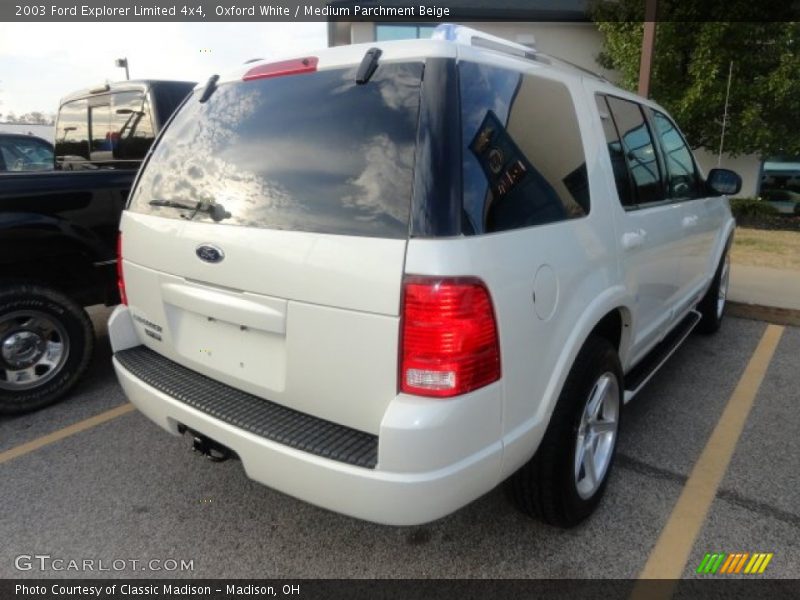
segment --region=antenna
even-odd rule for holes
[[[733,61],[731,59],[729,66],[729,70],[726,95],[724,109],[722,128],[718,158],[718,167],[720,167],[724,143],[725,132],[726,128],[728,111],[730,90],[731,86]]]

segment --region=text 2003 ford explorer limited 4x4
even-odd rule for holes
[[[173,434],[189,432],[200,450],[238,454],[249,477],[312,503],[356,517],[389,524],[418,524],[449,514],[506,480],[523,510],[560,526],[574,525],[590,514],[600,500],[612,466],[622,409],[695,326],[710,333],[720,326],[728,280],[727,250],[735,226],[724,193],[737,193],[741,180],[731,171],[714,170],[705,181],[673,120],[658,106],[527,48],[452,26],[440,28],[437,39],[332,48],[311,56],[281,62],[248,64],[240,72],[198,88],[172,121],[141,172],[121,221],[121,305],[109,321],[116,370],[126,394],[143,413]]]

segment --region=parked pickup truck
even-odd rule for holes
[[[45,172],[13,172],[0,175],[0,414],[12,414],[40,408],[58,399],[76,383],[90,361],[94,337],[90,320],[82,307],[95,304],[115,305],[119,298],[116,286],[116,238],[119,219],[137,170],[157,134],[195,83],[164,81],[128,81],[77,92],[61,100],[56,129],[54,170]]]

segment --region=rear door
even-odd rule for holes
[[[673,202],[680,204],[682,213],[681,222],[682,237],[681,244],[681,262],[679,274],[680,291],[675,314],[680,315],[692,305],[704,289],[708,275],[714,273],[713,253],[725,214],[725,209],[719,197],[706,196],[704,183],[697,168],[692,153],[676,125],[668,116],[653,109],[653,121],[664,159],[667,185],[666,193]]]
[[[679,288],[681,229],[682,209],[665,198],[661,167],[651,131],[642,108],[639,104],[618,97],[597,95],[596,99],[607,142],[622,210],[617,213],[617,230],[620,261],[627,288],[634,294],[633,318],[634,322],[631,355],[632,364],[640,359],[664,334],[672,316]]]
[[[230,385],[315,416],[377,434],[387,403],[396,396],[400,293],[407,240],[422,63],[382,64],[367,85],[355,84],[355,67],[222,84],[205,103],[198,102],[201,91],[188,100],[157,144],[138,181],[122,223],[124,267],[128,299],[142,342],[169,358]]]

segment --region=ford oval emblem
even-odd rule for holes
[[[222,249],[216,246],[209,244],[202,244],[196,248],[196,255],[205,262],[212,263],[219,263],[224,259],[225,255]]]

